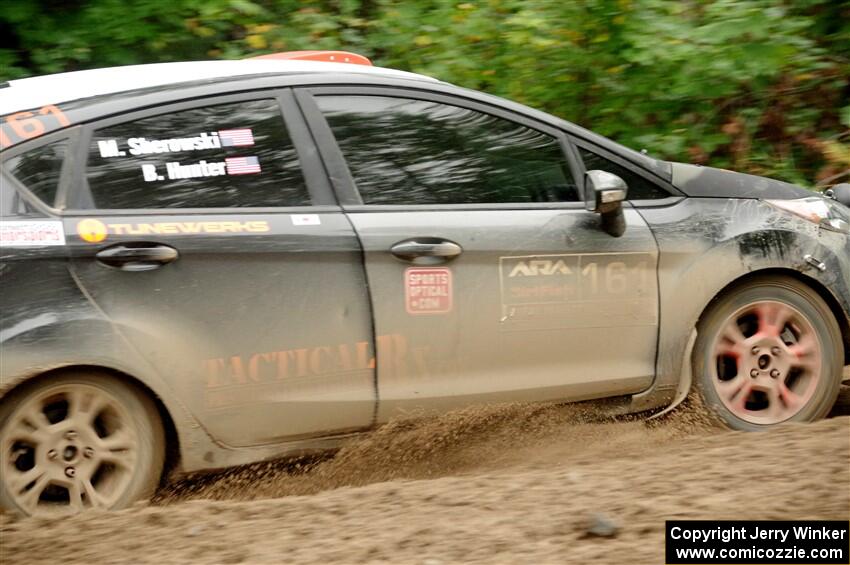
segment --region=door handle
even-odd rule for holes
[[[128,271],[144,271],[158,268],[177,259],[179,255],[177,250],[169,246],[158,244],[140,243],[142,244],[118,244],[99,251],[95,256],[100,263]]]
[[[399,242],[393,245],[390,250],[393,255],[399,259],[417,264],[426,265],[443,263],[452,259],[461,254],[463,250],[461,246],[451,241],[438,238],[415,238]]]

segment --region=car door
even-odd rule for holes
[[[146,357],[214,438],[231,446],[267,444],[300,437],[353,430],[372,425],[376,403],[371,319],[359,244],[352,227],[335,202],[316,157],[299,112],[290,112],[285,123],[281,112],[294,104],[290,91],[261,92],[185,102],[116,117],[93,124],[86,131],[78,153],[79,170],[64,219],[75,279],[126,340]]]
[[[583,399],[632,393],[645,389],[653,379],[658,325],[657,248],[649,228],[637,212],[626,205],[627,231],[617,239],[600,230],[600,217],[585,210],[576,156],[562,133],[546,125],[495,107],[432,92],[365,88],[317,88],[298,92],[298,100],[318,140],[341,201],[363,245],[376,333],[380,420],[415,407],[445,409],[482,401],[507,400]]]

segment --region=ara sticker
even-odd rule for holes
[[[320,216],[316,214],[294,214],[290,216],[292,221],[293,225],[297,226],[301,226],[320,225],[321,221]]]
[[[2,221],[0,225],[0,247],[31,247],[60,246],[65,245],[65,236],[61,221]]]
[[[404,271],[406,309],[409,314],[413,315],[449,313],[452,309],[453,305],[452,273],[449,268],[423,267],[409,267]]]

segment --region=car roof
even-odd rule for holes
[[[333,62],[322,60],[253,58],[255,59],[163,63],[105,68],[64,73],[14,80],[0,84],[0,116],[5,116],[41,107],[37,117],[42,117],[49,105],[81,104],[72,111],[78,112],[72,122],[82,123],[99,116],[128,109],[120,104],[125,99],[134,106],[142,102],[140,96],[156,95],[157,103],[171,101],[170,90],[201,88],[205,93],[212,85],[229,91],[234,82],[258,80],[253,85],[278,83],[277,77],[297,77],[296,82],[301,83],[304,77],[310,77],[306,82],[327,85],[360,83],[410,86],[418,83],[428,90],[452,93],[527,115],[565,130],[611,151],[651,172],[669,182],[671,175],[669,163],[657,160],[620,145],[591,131],[531,108],[478,91],[462,88],[425,75],[370,65]],[[62,105],[61,111],[69,112],[72,108]],[[343,52],[317,52],[350,55]],[[291,52],[295,54],[314,52]]]
[[[419,74],[368,65],[302,60],[249,59],[245,60],[231,60],[163,63],[104,68],[55,74],[9,81],[0,91],[0,116],[51,104],[58,104],[98,96],[154,87],[163,87],[201,80],[220,79],[230,79],[241,76],[284,74],[351,73],[433,82],[440,82],[433,78]]]

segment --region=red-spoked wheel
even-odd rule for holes
[[[705,402],[726,425],[736,429],[755,430],[787,421],[811,421],[824,417],[835,401],[841,379],[843,352],[840,330],[829,307],[816,292],[794,279],[782,277],[760,277],[727,292],[712,305],[703,317],[694,354],[695,380]]]

